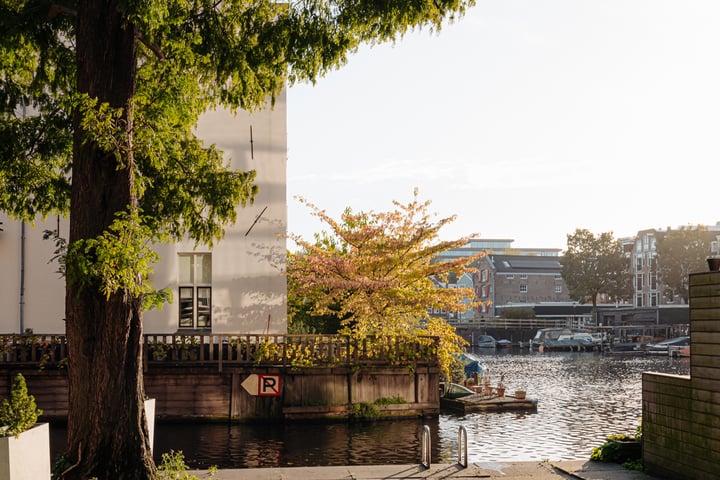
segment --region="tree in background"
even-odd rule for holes
[[[562,276],[568,288],[571,298],[582,303],[592,302],[594,314],[597,305],[598,297],[603,294],[610,301],[625,300],[632,297],[632,278],[629,267],[629,260],[625,257],[620,240],[614,239],[612,232],[602,233],[596,236],[591,232],[585,229],[577,229],[573,234],[567,234],[567,249],[564,253],[563,259]]]
[[[436,335],[441,337],[440,362],[447,375],[449,370],[452,354],[460,352],[464,342],[444,320],[430,317],[429,310],[463,311],[475,305],[466,301],[475,297],[472,289],[438,288],[433,280],[446,283],[450,274],[460,275],[471,270],[468,266],[485,253],[444,262],[433,261],[438,254],[466,244],[467,238],[454,241],[437,241],[440,228],[455,220],[455,216],[432,221],[428,212],[429,201],[421,202],[415,189],[413,201],[405,205],[394,200],[395,210],[386,212],[353,213],[348,207],[337,222],[315,206],[301,199],[330,230],[315,235],[313,243],[296,236],[291,237],[302,250],[289,256],[287,267],[289,304],[306,306],[304,312],[313,316],[329,315],[338,319],[342,327],[341,332],[358,337],[405,335]]]
[[[706,226],[700,225],[696,227],[685,227],[675,230],[669,230],[662,235],[658,235],[656,243],[657,265],[660,282],[664,285],[664,295],[669,301],[673,301],[676,296],[682,298],[685,304],[689,301],[689,274],[707,270],[706,258],[711,252],[711,242],[717,238],[717,232],[710,232]]]
[[[250,110],[267,105],[289,81],[315,80],[343,63],[362,42],[394,41],[410,29],[426,25],[435,30],[473,4],[474,0],[308,1],[113,0],[71,0],[55,3],[43,0],[0,1],[0,208],[16,220],[34,221],[37,215],[70,215],[70,229],[65,258],[69,393],[67,459],[72,466],[65,479],[148,479],[155,475],[144,416],[141,345],[143,308],[167,299],[146,282],[155,259],[150,243],[188,237],[208,245],[222,237],[224,226],[235,220],[236,208],[254,200],[254,172],[229,171],[221,152],[197,139],[192,130],[202,112],[217,106]]]

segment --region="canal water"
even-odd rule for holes
[[[608,434],[634,433],[641,419],[641,373],[647,371],[689,375],[689,360],[657,356],[605,356],[595,353],[554,352],[544,353],[503,349],[496,351],[475,350],[489,369],[493,385],[502,375],[509,393],[518,388],[525,389],[529,398],[538,399],[538,412],[487,412],[464,415],[441,414],[439,418],[358,423],[309,423],[244,425],[212,424],[160,424],[156,426],[155,451],[156,457],[169,450],[182,451],[189,466],[193,468],[205,468],[214,465],[225,468],[419,463],[422,432],[425,424],[431,429],[432,461],[452,463],[457,459],[458,426],[464,426],[468,435],[468,460],[474,462],[588,459],[593,447],[601,445]],[[53,428],[53,451],[61,451],[64,443],[64,428]]]

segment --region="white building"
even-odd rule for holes
[[[285,333],[287,329],[286,310],[286,280],[285,275],[287,211],[286,192],[287,136],[286,113],[286,95],[283,91],[274,108],[251,114],[239,111],[236,117],[225,111],[208,112],[201,119],[196,133],[208,144],[216,144],[232,162],[232,168],[240,170],[256,170],[256,183],[259,189],[254,204],[239,209],[237,222],[226,229],[226,237],[212,248],[196,246],[191,241],[156,246],[162,260],[156,266],[152,281],[155,288],[170,288],[174,300],[162,309],[144,312],[144,333],[204,332],[221,333]],[[68,237],[67,219],[58,218],[40,219],[33,225],[10,221],[4,213],[0,213],[0,292],[0,333],[19,333],[31,328],[34,333],[64,333],[64,279],[57,273],[58,263],[52,260],[55,247],[53,240],[43,240],[43,231],[59,229],[61,237]]]

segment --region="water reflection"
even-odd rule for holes
[[[465,415],[443,415],[434,419],[373,422],[365,423],[233,425],[219,424],[159,424],[156,430],[155,456],[170,450],[182,450],[190,467],[201,468],[216,465],[224,468],[419,463],[422,429],[425,424],[432,430],[433,462],[454,462],[457,457],[457,431],[460,424],[468,430],[468,456],[470,461],[528,461],[548,458],[556,460],[587,459],[593,447],[602,443],[606,435],[624,432],[633,433],[641,416],[641,372],[646,371],[689,374],[689,360],[658,357],[605,357],[597,354],[557,352],[541,354],[524,351],[501,351],[497,353],[477,350],[496,382],[502,373],[509,392],[522,387],[528,391],[528,396],[540,400],[536,413],[488,412]],[[64,443],[62,428],[53,427],[53,452],[61,451]]]

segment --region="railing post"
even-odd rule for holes
[[[467,468],[468,464],[468,452],[467,435],[467,431],[464,426],[460,425],[458,429],[458,464],[462,466],[463,468]]]
[[[423,430],[421,446],[421,463],[425,468],[429,469],[431,465],[431,443],[430,430],[428,425],[423,425]]]

